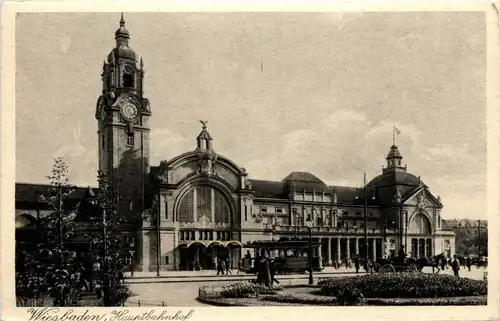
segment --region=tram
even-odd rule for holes
[[[277,241],[253,241],[243,245],[243,248],[248,251],[242,260],[242,266],[239,268],[244,272],[250,274],[256,273],[258,268],[256,263],[259,261],[260,256],[264,255],[274,259],[276,266],[276,270],[278,274],[297,273],[303,273],[309,270],[309,260],[308,256],[309,248],[309,241],[299,240],[288,241],[283,240]],[[318,241],[312,241],[312,248],[313,252],[312,263],[313,271],[319,271],[323,270],[323,266],[320,262],[321,258],[313,254],[318,252],[320,244]]]

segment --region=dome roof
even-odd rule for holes
[[[126,29],[125,24],[124,18],[122,12],[120,22],[120,27],[115,31],[116,46],[111,52],[108,56],[108,63],[113,64],[115,63],[116,59],[121,58],[129,59],[137,62],[137,56],[133,49],[129,47],[128,40],[129,42],[130,35],[129,31]]]
[[[129,60],[137,61],[137,55],[133,49],[127,46],[122,46],[124,47],[117,47],[113,48],[113,49],[108,56],[108,63],[113,64],[114,64],[117,59],[120,58],[131,59]]]
[[[421,182],[423,186],[426,186],[418,177],[410,173],[404,172],[387,172],[373,178],[368,184],[368,186],[375,188],[387,186],[397,185],[410,186],[419,186]]]
[[[375,190],[376,199],[368,203],[379,204],[389,204],[393,203],[395,195],[399,192],[403,200],[416,189],[422,187],[428,188],[420,179],[420,178],[410,173],[395,171],[390,171],[377,176],[370,181],[367,185],[368,190]]]
[[[386,158],[387,159],[395,158],[399,158],[402,159],[402,156],[397,146],[392,144],[391,149]]]

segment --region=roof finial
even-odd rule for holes
[[[199,120],[201,121],[199,122],[203,125],[202,129],[205,130],[207,129],[206,123],[207,125],[208,121]]]
[[[125,25],[124,15],[122,11],[121,16],[120,23],[120,27],[124,27]]]

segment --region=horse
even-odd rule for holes
[[[433,271],[433,273],[438,273],[442,270],[439,267],[439,263],[441,259],[445,259],[446,257],[444,253],[440,253],[440,254],[430,257],[424,257],[416,259],[415,258],[415,263],[419,272],[422,272],[423,267],[431,266]],[[434,272],[435,268],[437,269],[437,272]]]

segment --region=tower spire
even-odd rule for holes
[[[124,16],[123,12],[121,12],[120,27],[125,27],[125,23]]]

